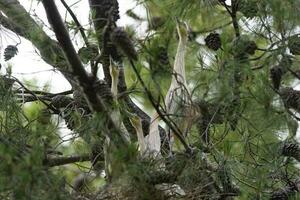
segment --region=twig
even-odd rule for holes
[[[42,99],[40,98],[33,92],[27,88],[26,87],[23,83],[16,78],[14,77],[15,80],[21,87],[35,98],[43,103],[47,108],[51,110],[55,113],[59,113],[59,111],[57,110],[51,105],[47,103]]]
[[[67,4],[65,1],[66,0],[60,0],[63,5],[69,13],[75,23],[78,28],[85,43],[88,48],[90,45],[87,37],[84,31],[84,29],[80,23],[76,16],[72,10]]]
[[[43,161],[43,165],[47,166],[48,167],[61,166],[59,165],[71,164],[77,162],[82,162],[89,161],[90,159],[90,155],[86,154],[84,155],[77,155],[62,157],[49,157],[49,156]]]
[[[236,13],[237,15],[237,7],[238,2],[236,0],[232,0],[232,2],[231,11],[229,7],[225,2],[221,3],[225,8],[231,17],[232,18],[232,22],[235,32],[236,37],[239,37],[240,36],[240,32],[237,18]]]
[[[42,95],[47,97],[51,97],[49,98],[59,95],[68,95],[73,93],[73,90],[70,90],[58,93],[52,93],[41,91],[39,91],[31,90],[31,92],[37,95]],[[22,92],[23,93],[27,93],[31,94],[30,92],[26,91]],[[19,90],[15,91],[18,93],[16,94],[20,94],[20,91]]]

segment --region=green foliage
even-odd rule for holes
[[[70,183],[83,172],[88,175],[95,171],[95,181],[88,181],[86,189],[82,194],[92,199],[87,193],[96,193],[103,184],[102,193],[117,195],[106,199],[169,199],[162,190],[157,189],[162,177],[173,176],[169,183],[179,185],[186,193],[185,199],[202,199],[227,198],[224,193],[233,193],[236,199],[269,199],[276,189],[283,188],[300,175],[296,159],[282,156],[282,140],[296,141],[300,114],[284,105],[280,92],[283,87],[293,87],[299,83],[299,61],[300,47],[299,32],[300,18],[299,14],[300,0],[232,0],[230,5],[221,0],[136,0],[147,10],[147,20],[131,10],[126,13],[139,23],[147,22],[148,28],[143,36],[136,34],[136,29],[129,27],[125,29],[111,27],[114,31],[108,45],[117,45],[124,55],[135,61],[134,64],[145,85],[142,84],[132,69],[130,60],[126,59],[119,65],[125,68],[125,77],[128,90],[122,92],[116,101],[107,102],[102,98],[107,110],[120,111],[122,120],[130,133],[132,140],[125,149],[119,142],[123,142],[106,117],[112,113],[95,113],[88,108],[85,101],[74,96],[69,98],[68,105],[57,108],[52,103],[53,94],[38,95],[44,97],[35,103],[21,104],[15,92],[20,92],[14,88],[10,73],[0,79],[0,197],[7,195],[7,199],[72,199]],[[190,154],[184,152],[184,145],[175,138],[176,147],[172,156],[168,157],[164,155],[155,160],[139,153],[136,143],[136,131],[127,118],[133,114],[127,102],[130,97],[135,99],[142,109],[154,113],[154,106],[163,113],[165,106],[164,99],[170,85],[178,43],[178,35],[176,31],[176,19],[187,22],[190,30],[180,29],[186,34],[193,34],[187,43],[185,61],[186,79],[193,111],[199,111],[200,115],[193,122],[184,141],[193,148]],[[28,34],[34,45],[42,49],[41,55],[48,63],[61,68],[63,73],[68,66],[62,53],[51,46],[51,40],[37,28]],[[89,154],[91,162],[54,167],[47,166],[47,159],[52,156],[60,157],[60,155],[48,155],[49,149],[53,152],[60,151],[65,155],[78,154]],[[103,53],[102,45],[79,48],[78,55],[83,63],[93,65],[99,52]],[[85,28],[89,42],[102,44],[102,28]],[[8,46],[4,51],[4,59],[9,60],[18,53],[16,47]],[[275,88],[272,80],[272,71],[273,67],[280,67],[280,82]],[[64,140],[64,132],[59,129],[62,124],[66,125],[71,132],[68,139]],[[77,34],[77,25],[73,22],[67,22],[72,34]],[[188,117],[179,112],[170,118],[184,121]],[[112,1],[101,1],[103,10],[107,11]],[[107,70],[109,66],[100,57],[101,67]],[[209,141],[202,140],[203,129],[209,137]],[[106,169],[106,177],[99,176]],[[292,101],[299,103],[300,96]],[[93,10],[90,16],[97,17]],[[145,135],[148,128],[142,127]],[[162,128],[168,126],[161,121]],[[0,10],[4,9],[0,2]]]
[[[49,115],[45,116],[43,112],[36,112],[38,109],[34,106],[32,112],[28,112],[25,114],[15,100],[15,99],[11,92],[6,92],[1,95],[2,100],[0,120],[1,124],[0,145],[1,162],[0,167],[1,174],[0,175],[0,192],[7,192],[8,197],[14,199],[62,199],[67,198],[63,182],[62,174],[56,172],[54,173],[49,169],[45,171],[44,161],[47,141],[52,142],[55,137],[50,131],[51,124],[49,121]]]

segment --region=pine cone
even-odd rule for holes
[[[294,88],[286,87],[280,89],[279,93],[284,103],[287,108],[292,108],[296,110],[298,112],[300,112],[300,91],[294,90],[292,89]]]
[[[219,34],[217,33],[210,33],[205,39],[206,46],[211,49],[215,51],[219,49],[221,46],[221,39]]]
[[[290,197],[294,195],[298,190],[297,185],[296,187],[296,183],[291,183],[291,184],[287,186],[284,188],[279,189],[275,191],[271,194],[271,198],[269,199],[274,200],[288,200],[289,198]]]
[[[251,55],[254,55],[256,50],[257,50],[257,46],[255,42],[253,41],[249,41],[247,45],[246,46],[245,52]]]
[[[108,16],[111,9],[113,9],[112,12],[112,17],[113,21],[117,21],[120,18],[119,13],[119,5],[117,1],[118,0],[100,0],[96,2],[98,3],[94,5],[93,5],[98,11],[98,13],[100,13],[104,14],[104,18],[108,18],[110,16]]]
[[[288,200],[288,196],[285,192],[281,191],[274,191],[271,195],[271,196],[270,200]]]
[[[87,103],[84,96],[83,91],[82,93],[81,89],[77,88],[78,89],[74,89],[73,93],[73,97],[75,105],[79,107],[84,106],[82,105],[87,105]]]
[[[242,35],[239,37],[235,38],[232,42],[232,52],[236,58],[241,60],[244,59],[248,58],[248,55],[252,55],[254,54],[256,49],[257,49],[256,43],[254,41],[250,40],[248,36],[246,35]]]
[[[281,66],[278,65],[273,67],[270,70],[270,75],[273,85],[273,87],[277,90],[279,89],[281,82],[281,81],[283,74],[283,70]]]
[[[244,0],[240,2],[239,7],[239,11],[247,18],[252,18],[256,16],[257,16],[258,12],[258,10],[257,1],[255,0]]]
[[[100,95],[100,97],[106,101],[107,102],[112,102],[112,98],[113,98],[109,85],[104,81],[103,80],[100,80],[96,81],[94,85],[95,89]]]
[[[17,47],[13,45],[9,45],[5,48],[4,53],[4,60],[7,61],[14,57],[16,54],[17,56],[18,51]]]
[[[111,34],[111,40],[116,46],[120,48],[123,52],[129,59],[136,60],[138,59],[138,56],[136,51],[128,35],[124,29],[120,27],[115,27]]]
[[[65,121],[65,123],[68,129],[73,130],[76,128],[76,124],[74,118],[72,117],[72,113],[67,113],[67,114],[63,116],[63,118]]]
[[[289,48],[291,53],[295,55],[300,55],[300,38],[297,36],[291,36],[293,37],[289,38],[288,43],[288,48]]]
[[[163,25],[165,22],[164,18],[163,17],[159,17],[155,16],[151,18],[148,25],[148,30],[156,30],[163,26]]]
[[[288,142],[284,144],[282,148],[282,152],[281,152],[283,156],[293,157],[294,158],[298,160],[299,162],[300,160],[300,147],[298,143]]]
[[[56,95],[58,96],[54,96],[51,100],[51,103],[54,107],[58,109],[60,108],[64,108],[68,106],[73,102],[72,98],[68,97],[64,95]]]
[[[158,52],[158,57],[157,55],[158,63],[158,64],[163,66],[170,65],[168,53],[167,49],[164,47],[159,47]]]

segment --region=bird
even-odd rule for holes
[[[159,119],[158,115],[153,115],[157,118],[151,118],[151,122],[149,130],[149,134],[145,137],[144,138],[144,133],[143,131],[141,118],[136,115],[131,115],[130,117],[130,121],[133,127],[134,127],[137,134],[139,149],[141,156],[148,157],[152,156],[153,157],[158,157],[162,154],[160,154],[161,145],[161,141],[158,129],[158,125]]]
[[[174,63],[171,83],[167,93],[165,97],[166,113],[168,115],[175,115],[179,111],[181,106],[187,104],[189,100],[189,93],[187,85],[185,69],[185,59],[186,49],[188,41],[188,34],[189,26],[184,22],[179,21],[176,17],[176,28],[179,38],[179,40],[176,54]],[[170,147],[171,151],[174,141],[174,135],[168,126],[167,130],[169,137],[170,143]],[[180,130],[181,132],[185,132],[185,130]]]

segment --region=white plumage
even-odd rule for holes
[[[179,37],[179,41],[175,58],[172,77],[171,84],[165,98],[166,112],[170,117],[179,114],[183,114],[183,109],[180,109],[180,107],[184,106],[188,103],[189,93],[186,80],[185,67],[185,58],[186,48],[188,40],[188,29],[187,25],[177,20],[177,32]],[[172,131],[167,127],[169,136],[170,144],[170,149],[172,150],[173,143],[174,137]],[[182,133],[186,131],[181,129]]]

